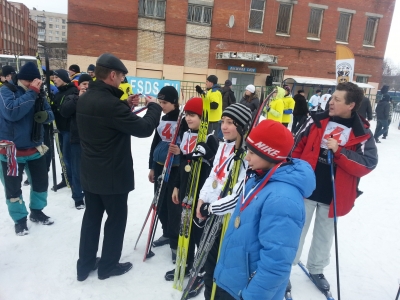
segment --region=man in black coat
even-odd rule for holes
[[[372,107],[369,98],[364,95],[364,97],[361,103],[360,107],[357,112],[361,116],[365,119],[369,121],[373,120],[372,119]]]
[[[98,267],[98,278],[103,279],[124,274],[132,268],[132,263],[119,263],[122,249],[127,217],[127,205],[128,193],[134,189],[134,176],[131,149],[131,136],[142,137],[147,137],[151,136],[159,121],[161,114],[161,107],[153,100],[147,99],[147,112],[143,119],[132,113],[130,106],[137,105],[139,100],[138,95],[132,95],[125,101],[119,101],[122,94],[118,87],[124,76],[128,71],[122,62],[112,54],[106,53],[98,58],[95,71],[96,81],[90,82],[88,91],[81,96],[77,104],[76,118],[82,147],[81,168],[81,182],[85,195],[86,208],[82,223],[79,253],[79,259],[77,263],[77,278],[79,282],[86,279],[91,271]],[[101,259],[96,258],[103,214],[105,210],[108,216],[104,228],[104,238]]]
[[[296,134],[299,129],[304,122],[307,118],[309,112],[308,108],[307,99],[306,101],[304,90],[298,90],[297,94],[292,98],[295,100],[295,106],[293,112],[293,122],[291,130],[293,134]]]
[[[377,105],[376,109],[375,109],[377,121],[377,123],[375,131],[374,136],[376,143],[381,143],[379,139],[380,136],[385,133],[388,129],[388,123],[390,108],[390,103],[389,105],[390,98],[389,94],[387,94],[389,87],[385,85],[381,90],[382,96],[383,94],[382,98]]]

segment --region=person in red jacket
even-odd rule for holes
[[[358,189],[359,178],[366,175],[376,167],[378,160],[376,144],[368,122],[360,118],[357,112],[363,98],[363,91],[355,84],[348,82],[338,84],[329,104],[329,110],[318,114],[313,114],[306,125],[298,132],[292,152],[292,157],[305,160],[313,167],[316,177],[316,188],[311,196],[304,200],[306,211],[306,221],[303,229],[297,254],[293,264],[297,264],[300,259],[305,238],[309,228],[314,211],[316,215],[312,242],[308,256],[307,267],[317,286],[324,290],[329,290],[330,286],[323,274],[324,268],[329,264],[330,254],[334,233],[333,206],[333,191],[330,166],[327,160],[328,151],[332,151],[335,174],[336,206],[337,216],[344,216],[353,208],[356,198],[362,193]]]

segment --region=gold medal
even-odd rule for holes
[[[188,163],[184,168],[184,169],[186,172],[190,172],[191,171],[191,167]]]
[[[240,226],[240,216],[238,216],[235,218],[234,225],[236,229]]]
[[[218,186],[218,184],[217,180],[214,180],[212,183],[213,190],[214,188],[215,190]]]

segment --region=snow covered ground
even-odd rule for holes
[[[76,281],[76,271],[81,221],[84,211],[77,211],[74,207],[70,189],[65,188],[57,192],[49,191],[48,206],[44,211],[56,221],[53,226],[43,226],[27,222],[30,232],[28,236],[20,237],[15,235],[13,223],[8,214],[4,196],[4,188],[0,184],[0,267],[0,300],[62,300],[95,299],[99,300],[118,299],[142,299],[149,300],[180,299],[181,293],[173,289],[171,283],[164,280],[164,272],[174,268],[170,258],[169,246],[154,249],[156,256],[142,263],[147,232],[142,237],[136,251],[132,249],[152,199],[152,185],[147,181],[148,169],[147,164],[151,138],[145,139],[132,138],[132,150],[135,167],[136,190],[129,194],[129,214],[121,262],[131,261],[134,268],[127,274],[102,281],[97,279],[97,273],[93,272],[85,282]],[[397,128],[398,120],[391,125],[388,139],[379,144],[379,165],[372,173],[361,180],[360,188],[364,193],[357,201],[351,213],[339,220],[338,227],[340,259],[341,291],[341,299],[394,299],[397,292],[400,275],[400,219],[399,215],[400,207],[399,194],[400,162],[398,154],[400,147],[400,132]],[[325,299],[323,295],[317,290],[297,265],[291,273],[294,300]],[[325,275],[331,284],[333,296],[337,299],[334,247],[331,264],[325,269]],[[302,260],[306,262],[311,236],[311,229],[304,248]],[[29,199],[29,187],[23,187],[24,199]],[[60,167],[58,166],[58,179],[60,180]],[[203,299],[202,294],[196,299]],[[372,122],[373,130],[376,122]],[[160,229],[156,236],[160,235]]]

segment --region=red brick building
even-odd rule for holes
[[[251,82],[257,85],[264,85],[267,75],[272,75],[275,83],[282,82],[283,78],[298,76],[326,79],[335,79],[335,52],[337,44],[346,44],[355,54],[355,80],[376,85],[380,82],[384,55],[394,8],[395,0],[316,0],[306,1],[284,0],[227,0],[115,0],[111,2],[89,0],[85,1],[69,0],[68,25],[69,36],[68,49],[68,64],[77,63],[84,69],[102,53],[111,51],[125,61],[132,76],[160,78],[194,81],[204,81],[207,74],[216,74],[222,84],[226,78],[236,78],[236,84],[246,84]]]
[[[37,49],[37,25],[29,16],[29,9],[21,3],[9,2],[5,0],[0,0],[0,54],[23,55],[36,55]]]

